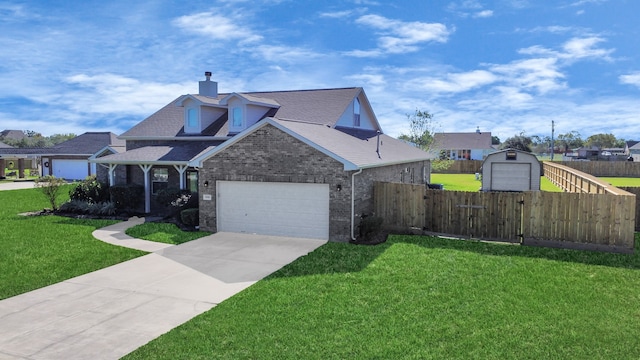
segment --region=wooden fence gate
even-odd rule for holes
[[[467,192],[432,190],[420,185],[385,183],[376,183],[374,187],[374,206],[376,215],[382,217],[386,228],[393,230],[419,229],[432,234],[537,245],[622,252],[633,252],[634,246],[635,208],[635,195],[534,192]]]

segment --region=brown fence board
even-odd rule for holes
[[[376,183],[374,187],[374,199],[376,214],[384,219],[386,228],[396,229],[421,228],[430,233],[491,240],[518,242],[534,245],[554,246],[625,252],[632,252],[634,247],[634,230],[637,215],[635,194],[627,192],[613,194],[534,192],[467,192],[432,190],[419,185]]]
[[[588,174],[596,176],[615,177],[640,177],[640,162],[618,161],[554,161],[554,163],[564,165]]]

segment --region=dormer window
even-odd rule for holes
[[[188,108],[187,111],[187,124],[186,124],[188,128],[194,128],[198,126],[198,122],[197,113],[198,115],[197,109],[193,108]]]
[[[360,104],[359,99],[356,98],[354,101],[353,110],[354,110],[353,119],[353,126],[356,127],[360,127]]]
[[[243,123],[243,119],[242,108],[240,107],[234,107],[232,111],[232,125],[234,128],[238,128],[242,127]]]

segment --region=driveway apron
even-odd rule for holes
[[[164,246],[147,255],[53,285],[0,301],[0,359],[118,359],[162,334],[204,312],[296,259],[312,251],[326,242],[319,240],[230,233],[218,233],[177,246]],[[130,238],[120,233],[120,228],[110,231],[106,227],[103,233],[93,233],[98,237],[111,237],[109,242],[118,244],[120,240],[125,244]]]

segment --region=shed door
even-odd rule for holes
[[[526,191],[531,190],[531,163],[491,163],[491,190],[496,191]]]
[[[53,175],[58,178],[63,178],[69,180],[84,180],[89,174],[89,168],[88,161],[86,160],[57,159],[53,159],[50,164],[52,167]]]
[[[327,240],[329,236],[329,184],[249,182],[218,181],[216,186],[217,200],[217,231],[254,233],[268,235],[313,238]]]

